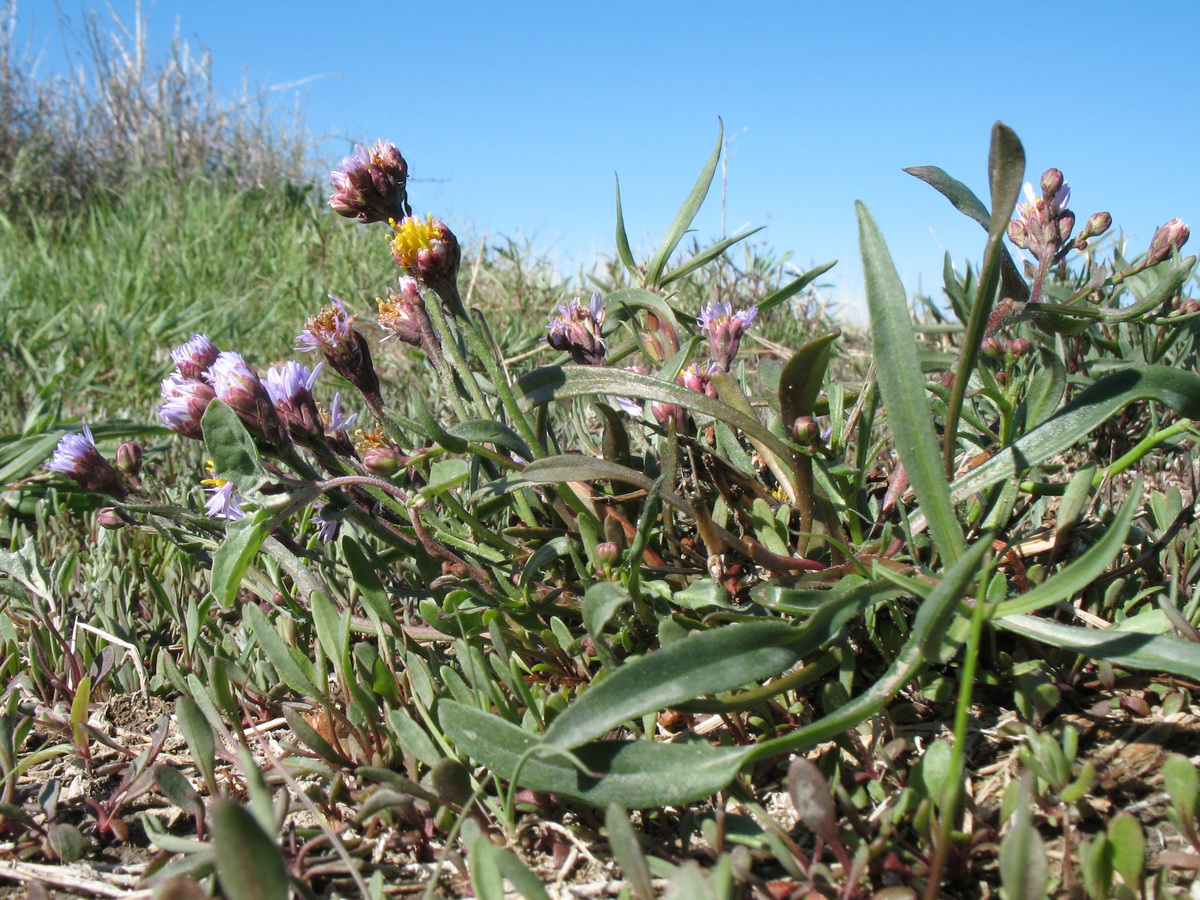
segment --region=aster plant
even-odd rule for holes
[[[1030,550],[1033,534],[1064,535],[1102,488],[1164,447],[1191,441],[1200,411],[1200,378],[1178,362],[1197,359],[1196,301],[1182,295],[1194,267],[1183,222],[1167,221],[1140,254],[1110,243],[1111,215],[1098,211],[1078,230],[1064,173],[1050,168],[1021,204],[1025,151],[1010,129],[996,123],[987,167],[990,205],[936,166],[909,169],[987,231],[980,266],[945,270],[945,296],[915,320],[878,227],[863,204],[857,210],[874,350],[872,366],[853,369],[840,331],[806,334],[791,348],[761,337],[833,263],[815,267],[757,297],[707,293],[697,275],[753,232],[680,251],[717,170],[721,138],[660,247],[639,261],[627,239],[618,189],[614,284],[540,312],[523,354],[505,354],[494,323],[459,292],[462,247],[441,219],[411,215],[405,160],[388,141],[360,148],[332,174],[334,212],[380,232],[381,297],[371,305],[333,296],[307,320],[294,349],[322,357],[311,369],[292,359],[258,374],[242,355],[196,334],[173,351],[158,413],[168,430],[202,443],[213,464],[194,508],[152,502],[130,449],[114,468],[87,431],[64,437],[47,467],[115,504],[108,528],[158,528],[190,552],[196,534],[211,557],[210,597],[232,617],[240,613],[253,640],[214,648],[228,684],[264,666],[277,680],[254,682],[255,701],[279,706],[309,773],[422,840],[462,825],[474,877],[525,877],[492,837],[576,808],[598,808],[627,873],[645,865],[626,807],[700,810],[735,795],[754,815],[787,885],[771,895],[867,897],[897,880],[934,898],[949,880],[982,877],[981,847],[999,846],[1005,889],[1014,896],[1032,824],[1069,822],[1076,746],[1028,739],[1025,812],[1005,822],[964,817],[968,733],[985,655],[1011,659],[1031,643],[1064,663],[1054,676],[1083,691],[1081,659],[1102,659],[1106,672],[1152,668],[1186,678],[1200,675],[1196,644],[1164,633],[1136,648],[1098,644],[1096,631],[1058,614],[1072,598],[1118,597],[1106,584],[1167,546],[1131,529],[1143,495],[1138,485],[1107,507],[1084,551]],[[901,778],[887,755],[904,695],[944,705],[954,724],[935,742],[939,777]],[[772,779],[784,783],[813,841],[796,843],[759,802]],[[1118,419],[1136,441],[1101,468],[1071,449]],[[886,830],[919,835],[920,849],[880,856]],[[201,851],[162,832],[153,838],[184,860]],[[387,365],[403,355],[420,375],[395,384]],[[240,716],[223,694],[202,716]],[[835,799],[853,812],[853,829],[835,820]],[[922,334],[951,334],[933,354]],[[858,812],[874,796],[878,815]]]

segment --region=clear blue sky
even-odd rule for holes
[[[1014,128],[1025,144],[1030,182],[1051,165],[1066,173],[1078,220],[1106,208],[1140,252],[1157,226],[1176,215],[1200,227],[1200,182],[1196,148],[1200,140],[1200,2],[1168,0],[1148,5],[1108,2],[826,2],[571,2],[348,3],[146,0],[152,45],[165,46],[177,24],[183,37],[211,48],[218,85],[234,96],[245,77],[264,86],[326,75],[297,89],[313,132],[333,137],[321,149],[330,166],[357,140],[393,139],[410,163],[414,210],[439,214],[465,237],[502,234],[526,238],[568,270],[613,247],[613,174],[620,174],[629,237],[645,253],[665,229],[715,141],[718,115],[728,136],[727,230],[767,224],[766,240],[801,267],[837,258],[832,296],[861,304],[862,286],[853,203],[861,198],[879,221],[907,288],[938,294],[943,252],[960,262],[980,256],[984,233],[925,185],[900,171],[903,166],[937,164],[987,198],[986,157],[990,127],[997,118]],[[52,68],[62,64],[51,4],[26,1],[17,14]],[[701,239],[720,235],[720,183],[697,224]],[[92,0],[62,0],[65,15],[106,7]],[[111,0],[111,9],[132,23],[133,0]]]

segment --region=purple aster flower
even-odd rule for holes
[[[205,376],[213,385],[217,398],[234,410],[264,452],[278,452],[289,446],[289,440],[285,429],[266,389],[255,372],[238,353],[230,351],[221,352]]]
[[[444,222],[430,214],[423,220],[412,216],[389,223],[395,233],[390,242],[394,259],[407,275],[415,278],[434,289],[444,298],[454,296],[453,291],[461,261],[461,248],[457,238]]]
[[[218,348],[207,336],[193,333],[188,341],[171,351],[171,356],[176,366],[178,372],[184,379],[197,380],[201,378],[203,373],[214,363],[219,352]]]
[[[312,370],[294,361],[289,361],[281,368],[271,367],[268,371],[264,383],[268,394],[281,420],[294,441],[306,446],[323,443],[325,430],[313,396],[312,390],[325,363],[320,361]]]
[[[342,521],[342,515],[340,511],[332,508],[324,501],[319,501],[313,504],[313,510],[315,514],[315,521],[318,525],[318,535],[322,542],[328,544],[336,540],[339,533]]]
[[[728,371],[733,359],[738,351],[742,334],[752,326],[758,312],[757,306],[752,306],[746,310],[733,313],[731,304],[726,301],[715,301],[705,305],[698,318],[701,329],[707,337],[715,363],[722,371]]]
[[[583,365],[605,365],[607,346],[602,336],[602,327],[605,317],[602,294],[594,292],[586,306],[577,297],[567,306],[559,304],[557,308],[559,312],[548,325],[546,341],[552,348],[568,353],[575,363]]]
[[[125,497],[126,491],[117,472],[97,448],[90,428],[85,425],[82,433],[68,433],[61,438],[46,468],[64,475],[88,490],[117,497]]]
[[[333,369],[357,387],[372,404],[382,404],[378,378],[373,366],[368,344],[362,334],[353,327],[354,316],[348,314],[342,302],[335,296],[329,295],[332,304],[307,320],[305,330],[298,336],[296,350],[302,352],[319,349]]]
[[[224,519],[232,521],[242,519],[245,514],[240,506],[240,499],[237,494],[233,482],[213,477],[202,481],[210,495],[205,503],[205,511],[210,517]]]
[[[369,148],[357,143],[354,155],[342,159],[340,166],[329,174],[335,190],[329,201],[330,205],[338,214],[365,223],[399,219],[410,213],[406,196],[407,163],[392,142],[381,140]]]
[[[216,395],[213,386],[206,382],[185,377],[179,373],[174,373],[162,382],[161,393],[165,403],[157,411],[165,426],[177,433],[196,440],[202,440],[201,419],[210,402]]]

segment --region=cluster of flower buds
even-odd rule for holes
[[[708,342],[715,365],[722,371],[728,372],[733,359],[738,351],[743,333],[752,326],[758,312],[757,305],[735,313],[728,301],[715,301],[705,305],[698,318],[698,322]]]
[[[1027,202],[1018,206],[1018,217],[1010,221],[1007,230],[1008,237],[1017,247],[1028,250],[1040,261],[1050,264],[1072,247],[1082,249],[1087,246],[1087,240],[1104,233],[1111,224],[1111,217],[1106,213],[1097,213],[1090,217],[1084,230],[1077,239],[1072,240],[1076,219],[1074,213],[1067,207],[1070,197],[1070,189],[1060,170],[1051,167],[1041,177],[1041,196],[1036,196],[1030,184],[1026,183],[1024,187]]]
[[[607,345],[602,335],[602,327],[606,316],[601,293],[593,293],[586,305],[577,297],[567,305],[558,304],[558,314],[551,321],[547,328],[546,342],[554,349],[567,353],[577,365],[604,366],[606,359]]]
[[[335,190],[329,201],[331,207],[340,215],[365,223],[400,219],[410,214],[406,194],[407,164],[396,147],[390,142],[381,140],[369,148],[361,144],[356,145],[355,154],[347,158],[329,175]]]
[[[1028,354],[1032,350],[1032,345],[1027,339],[1021,338],[1006,340],[995,336],[984,339],[979,350],[984,356],[993,359],[1006,361],[1010,363]]]

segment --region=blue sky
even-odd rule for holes
[[[938,295],[944,251],[960,263],[979,258],[984,233],[901,168],[937,164],[986,197],[986,158],[990,127],[997,118],[1015,129],[1026,147],[1028,181],[1052,165],[1066,173],[1078,219],[1105,208],[1140,251],[1157,226],[1176,215],[1200,225],[1200,176],[1197,171],[1200,2],[1168,0],[1148,6],[1110,2],[836,2],[539,2],[354,3],[146,0],[152,46],[166,46],[177,24],[183,37],[211,48],[218,85],[235,96],[245,77],[264,86],[323,76],[279,95],[287,107],[297,93],[329,166],[350,150],[352,140],[393,139],[410,163],[414,210],[439,214],[464,237],[505,235],[526,238],[568,272],[613,248],[614,172],[620,175],[629,238],[647,254],[664,231],[716,140],[718,115],[730,140],[725,218],[727,231],[766,224],[760,236],[802,268],[836,258],[829,294],[852,308],[863,302],[853,201],[863,199],[879,222],[906,287]],[[49,71],[63,65],[55,15],[28,2],[17,11]],[[721,235],[720,182],[696,225],[702,241]],[[103,4],[64,0],[61,9],[70,17]],[[133,0],[111,0],[112,11],[132,24]]]

